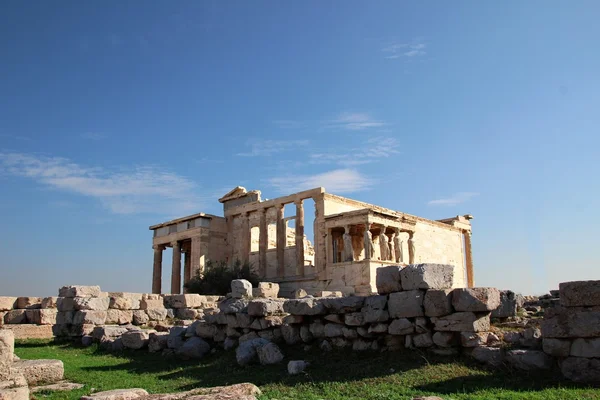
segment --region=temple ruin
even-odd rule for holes
[[[340,291],[346,294],[368,295],[376,292],[376,268],[391,265],[405,265],[419,263],[437,263],[454,265],[455,287],[474,287],[470,215],[459,216],[435,221],[327,193],[324,188],[317,188],[269,200],[261,200],[260,190],[249,191],[238,186],[219,199],[224,209],[224,217],[202,213],[187,216],[152,226],[154,256],[152,293],[162,293],[162,253],[168,246],[173,249],[171,284],[170,293],[177,294],[182,292],[182,274],[181,267],[183,254],[183,284],[204,269],[208,260],[231,262],[238,260],[250,263],[260,279],[279,283],[282,295],[288,295],[300,287],[310,293],[326,290]],[[314,200],[314,219],[306,217],[304,203],[308,200]],[[312,220],[314,244],[305,236],[305,225]],[[284,217],[285,204],[295,205],[295,216]]]

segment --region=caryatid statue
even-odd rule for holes
[[[383,260],[389,260],[390,256],[389,251],[389,239],[385,233],[385,228],[382,228],[382,230],[379,236],[380,254],[380,259]]]
[[[400,232],[398,231],[397,231],[393,239],[394,243],[394,251],[395,261],[399,263],[403,263],[404,262],[403,257],[403,242],[400,236]]]
[[[372,234],[369,229],[370,225],[367,224],[363,236],[365,251],[365,259],[370,259],[373,257],[374,253]]]
[[[349,227],[346,227],[343,236],[344,249],[343,254],[343,261],[352,261],[354,260],[352,243],[352,238],[349,232]]]

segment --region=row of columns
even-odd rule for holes
[[[172,255],[171,288],[171,294],[181,294],[181,259],[182,251],[185,255],[184,264],[184,283],[187,283],[193,277],[192,264],[192,257],[195,240],[192,240],[192,248],[188,248],[191,246],[182,246],[182,242],[176,241],[172,242],[171,246],[173,250]],[[152,293],[162,293],[162,258],[163,252],[166,248],[166,244],[159,244],[153,245],[154,255],[152,289]]]
[[[285,277],[285,250],[287,242],[287,230],[284,215],[284,204],[278,204],[273,207],[276,209],[276,248],[277,266],[276,271],[277,277]],[[304,276],[304,265],[305,261],[304,254],[304,211],[303,200],[298,200],[294,202],[296,207],[295,222],[296,274],[300,276]],[[267,264],[268,236],[268,232],[267,213],[269,208],[263,208],[256,211],[259,215],[259,276],[266,277]],[[241,250],[243,261],[249,261],[251,249],[250,212],[245,212],[241,214],[242,222],[242,243]]]

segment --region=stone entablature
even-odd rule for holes
[[[453,264],[457,273],[456,287],[474,286],[471,246],[471,215],[459,216],[439,221],[429,220],[366,203],[326,193],[324,188],[316,188],[269,200],[262,200],[260,191],[247,191],[242,187],[237,187],[219,199],[224,208],[224,217],[200,213],[152,226],[154,252],[153,293],[161,293],[162,251],[168,247],[173,247],[171,293],[181,293],[181,253],[185,254],[183,284],[203,269],[207,260],[231,262],[238,260],[251,263],[260,279],[282,283],[282,293],[287,294],[301,287],[311,292],[322,290],[340,290],[347,294],[367,295],[376,292],[374,282],[377,268],[382,265],[391,264],[405,265],[420,262]],[[356,270],[368,269],[358,284],[356,279],[341,279],[340,263],[361,263],[350,268]],[[314,202],[314,216],[306,216],[304,203],[309,200]],[[314,240],[310,241],[305,234],[306,224],[312,222]],[[285,205],[292,205],[296,215],[284,217]],[[293,220],[294,227],[287,226]]]

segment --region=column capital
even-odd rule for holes
[[[172,243],[171,241],[171,245],[174,249],[176,247],[180,247],[180,243],[177,241],[173,241]]]
[[[299,200],[294,200],[294,204],[297,206],[303,206],[303,203],[304,199],[297,199]]]
[[[156,244],[152,245],[152,247],[154,250],[161,250],[161,251],[165,250],[165,245],[163,244]]]

